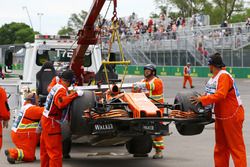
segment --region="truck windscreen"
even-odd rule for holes
[[[47,49],[39,49],[37,50],[36,59],[36,63],[38,66],[42,66],[45,62],[50,61],[54,62],[54,64],[57,63],[69,63],[71,59],[73,52],[73,50],[68,50],[64,48],[51,48]],[[89,52],[87,52],[84,57],[84,67],[90,67],[92,63],[91,58],[91,53]]]

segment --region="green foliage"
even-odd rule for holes
[[[243,22],[247,19],[246,18],[245,14],[236,14],[232,16],[230,22],[231,23]]]
[[[80,30],[82,28],[84,21],[87,16],[88,13],[87,12],[82,10],[79,14],[74,13],[72,14],[71,15],[68,21],[67,26],[62,27],[58,32],[58,35],[76,35],[79,29]]]
[[[248,18],[250,17],[250,8],[247,8],[243,11],[245,12],[240,12],[236,14],[232,15],[230,22],[233,23],[241,22],[245,22],[247,19]]]
[[[159,18],[159,14],[153,12],[150,14],[150,18]]]
[[[223,16],[223,20],[230,20],[232,15],[236,12],[238,12],[243,11],[243,7],[244,5],[242,0],[213,0],[214,5],[221,9],[221,13]]]
[[[159,8],[161,12],[159,13],[164,14],[165,14],[166,16],[167,12],[166,6],[161,6],[163,5],[159,6]]]
[[[245,11],[247,16],[250,17],[250,8],[247,8],[246,11]]]
[[[13,22],[9,24],[5,24],[1,27],[0,28],[0,45],[9,44],[22,44],[26,42],[34,42],[34,37],[35,33],[32,28],[31,28],[27,25],[24,23],[19,23]]]
[[[63,27],[58,31],[58,35],[72,35],[74,31],[72,28],[64,26],[65,27]]]
[[[209,11],[208,10],[206,14],[210,16],[210,24],[213,25],[217,24],[221,24],[224,20],[222,13],[222,9],[218,7],[213,7],[215,8],[211,8],[213,9]]]
[[[70,18],[69,19],[68,23],[68,27],[74,28],[81,29],[84,21],[87,16],[88,13],[87,12],[82,10],[79,14],[72,14]]]
[[[165,6],[170,5],[178,9],[181,15],[185,17],[189,17],[193,14],[197,13],[201,13],[207,15],[211,16],[210,17],[211,24],[219,24],[225,20],[229,20],[229,22],[233,22],[246,21],[244,17],[248,16],[249,18],[250,14],[250,10],[249,9],[245,9],[243,8],[244,4],[242,0],[209,0],[211,1],[205,0],[155,0],[156,6],[160,9],[159,7],[162,6],[167,5]]]
[[[211,3],[209,1],[205,0],[167,0],[166,4],[167,3],[168,3],[177,8],[178,8],[182,16],[186,17],[190,17],[192,14],[199,13],[203,13],[204,9],[208,6],[211,6]],[[155,0],[157,1],[159,0]]]
[[[168,15],[169,17],[173,18],[177,18],[182,15],[181,14],[181,13],[174,12],[170,12]]]

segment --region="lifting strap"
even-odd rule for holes
[[[114,4],[114,8],[112,20],[112,24],[111,29],[112,33],[109,45],[108,52],[108,56],[107,60],[102,61],[103,67],[104,65],[104,69],[106,80],[106,81],[108,84],[110,90],[110,86],[107,69],[107,65],[116,65],[120,64],[121,65],[125,65],[124,73],[123,76],[120,87],[121,89],[123,82],[124,84],[125,77],[127,73],[128,66],[130,63],[130,61],[126,61],[124,55],[123,48],[122,50],[122,45],[121,43],[119,34],[118,29],[119,28],[118,21],[116,7],[117,9],[117,1],[115,0],[113,0]],[[119,61],[110,61],[110,55],[112,47],[113,42],[114,44],[115,39],[116,38],[118,44],[121,57],[121,60]]]

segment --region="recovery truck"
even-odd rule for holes
[[[74,89],[84,90],[84,95],[74,100],[71,105],[69,126],[67,134],[65,129],[63,131],[65,136],[72,136],[72,138],[77,138],[84,137],[89,144],[99,146],[109,146],[125,144],[129,154],[144,155],[150,152],[152,148],[152,136],[156,135],[160,135],[164,136],[169,134],[169,123],[174,122],[178,131],[182,135],[196,135],[201,133],[206,125],[213,122],[212,114],[211,110],[207,110],[200,105],[196,106],[192,105],[189,97],[198,95],[195,92],[186,94],[178,93],[173,104],[162,104],[149,98],[146,93],[133,93],[133,84],[123,83],[127,68],[130,61],[125,59],[123,53],[118,31],[118,21],[116,8],[117,6],[117,0],[112,0],[114,5],[113,17],[112,18],[111,37],[109,45],[109,50],[108,57],[102,61],[106,81],[107,85],[100,84],[91,86],[79,86]],[[81,80],[81,68],[85,53],[90,45],[96,45],[98,38],[98,33],[95,29],[95,22],[106,0],[94,0],[88,15],[85,20],[83,27],[78,33],[77,47],[72,56],[70,67],[74,71],[77,80]],[[124,75],[122,79],[110,79],[108,73],[108,66],[119,64],[124,65]],[[120,51],[120,57],[119,61],[110,60],[110,52],[114,41],[118,43]],[[162,112],[161,108],[166,108],[166,112]],[[171,113],[167,111],[172,109]]]
[[[144,155],[150,152],[152,148],[152,136],[156,135],[160,135],[164,136],[169,134],[169,123],[175,123],[178,132],[182,135],[196,135],[201,133],[206,125],[213,122],[212,111],[207,110],[200,105],[196,106],[192,105],[189,98],[197,93],[178,93],[175,98],[173,104],[154,102],[148,97],[146,93],[133,93],[133,84],[129,83],[123,83],[125,75],[123,79],[111,78],[108,74],[109,65],[121,64],[125,65],[125,74],[129,61],[124,59],[121,46],[120,48],[121,54],[121,61],[112,61],[109,54],[108,58],[102,59],[100,50],[96,44],[98,34],[95,30],[95,22],[106,0],[94,0],[90,10],[82,28],[78,33],[77,46],[73,44],[75,40],[62,38],[57,39],[57,36],[38,36],[35,44],[26,44],[26,54],[25,58],[23,80],[20,84],[20,90],[25,86],[32,88],[36,88],[36,75],[44,61],[51,60],[55,62],[62,59],[66,62],[70,62],[70,67],[74,72],[79,85],[72,88],[84,90],[84,95],[74,100],[70,106],[69,119],[68,123],[62,123],[62,132],[65,140],[63,145],[65,154],[70,151],[71,140],[76,140],[96,146],[111,146],[124,144],[130,154]],[[96,85],[81,86],[84,80],[98,71],[105,75],[107,85],[99,83]],[[115,35],[117,35],[117,40],[119,43],[119,35],[116,34],[117,13],[116,11],[117,1],[113,0],[114,4],[114,16],[112,20],[114,24],[114,29],[112,35],[111,43],[115,41]],[[166,108],[165,112],[161,112],[160,108]],[[58,68],[63,66],[59,61]],[[66,50],[74,49],[73,53]],[[90,69],[91,72],[86,72]]]

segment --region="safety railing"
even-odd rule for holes
[[[182,33],[179,31],[177,32],[151,33],[128,35],[122,35],[122,46],[123,46],[126,58],[131,60],[133,64],[140,65],[144,64],[151,63],[158,65],[183,65],[189,60],[193,65],[202,66],[206,65],[208,55],[216,52],[220,52],[225,58],[228,65],[235,66],[250,66],[250,60],[246,62],[243,60],[248,60],[248,57],[245,55],[249,55],[250,50],[246,47],[250,44],[250,27],[243,26],[239,27],[235,26],[234,28],[219,28],[215,27],[211,28],[195,30],[191,31],[186,31]],[[114,44],[114,51],[116,50]],[[202,52],[201,47],[203,50]]]

